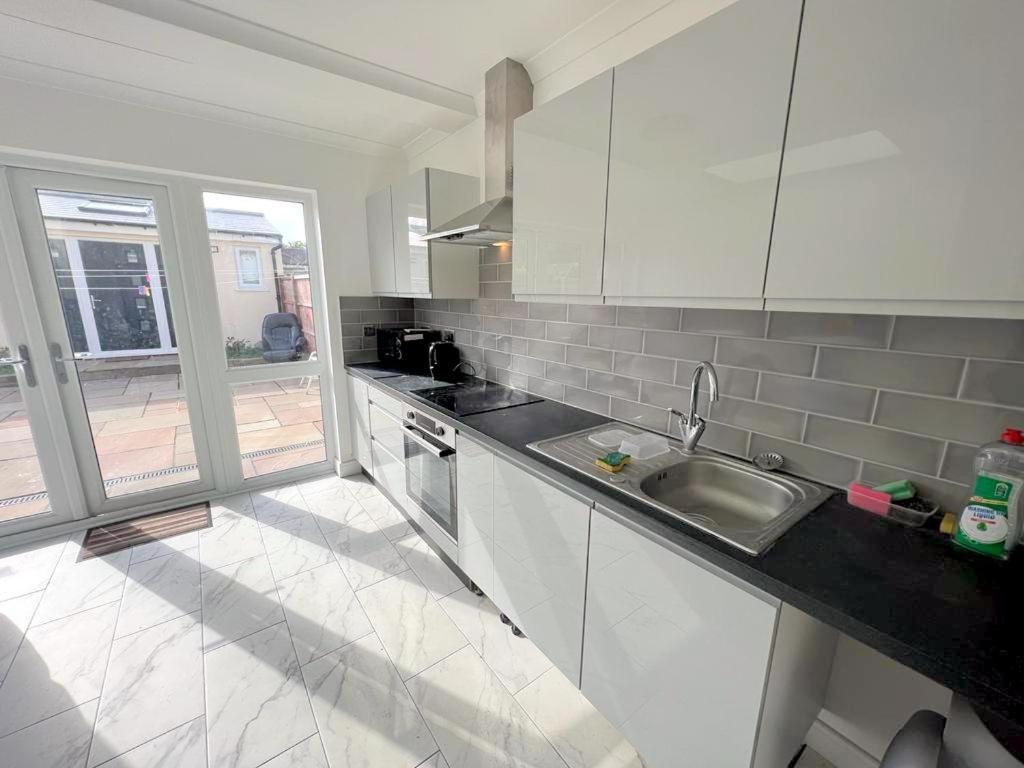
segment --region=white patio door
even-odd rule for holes
[[[167,186],[56,172],[9,168],[5,172],[39,319],[41,346],[33,350],[34,374],[59,394],[59,408],[49,408],[63,416],[87,513],[93,514],[164,504],[168,501],[210,492],[215,483],[189,322],[190,310]]]

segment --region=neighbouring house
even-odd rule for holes
[[[40,192],[39,200],[48,235],[55,273],[75,355],[101,358],[176,353],[176,341],[154,211],[151,201],[59,192]],[[274,262],[282,250],[282,235],[261,212],[215,208],[206,210],[223,336],[259,346],[264,315],[281,311],[276,275],[284,274],[286,268]]]

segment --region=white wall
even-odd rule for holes
[[[143,166],[147,168],[310,189],[317,194],[326,290],[334,359],[341,362],[341,332],[337,296],[370,294],[364,198],[369,190],[381,186],[393,171],[394,162],[220,122],[144,107],[0,77],[0,104],[4,105],[0,128],[0,149],[68,155],[77,158]],[[342,460],[350,459],[352,454],[343,377],[335,377],[339,420],[339,453]]]

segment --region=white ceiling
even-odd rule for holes
[[[0,75],[250,125],[288,135],[373,154],[390,154],[424,136],[444,136],[470,122],[476,115],[475,95],[482,89],[484,71],[505,56],[526,62],[610,7],[633,0],[0,0]]]

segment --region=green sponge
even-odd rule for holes
[[[904,479],[876,486],[872,490],[884,493],[889,494],[894,501],[903,501],[914,497],[917,493],[915,486],[908,480]]]
[[[631,458],[629,454],[614,451],[596,459],[595,463],[601,468],[607,471],[614,473],[620,472],[629,462]]]

